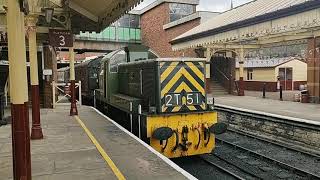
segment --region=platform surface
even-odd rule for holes
[[[238,108],[254,111],[257,111],[267,113],[295,118],[309,120],[317,122],[320,122],[320,104],[301,103],[297,102],[282,101],[269,99],[265,99],[257,97],[243,96],[226,96],[224,97],[216,97],[215,100],[216,105],[220,105]]]
[[[109,165],[101,155],[86,133],[83,128],[75,118],[68,116],[69,111],[68,108],[59,108],[54,110],[41,110],[41,116],[43,131],[45,138],[42,140],[31,141],[32,163],[32,170],[33,180],[92,180],[117,179],[117,177]],[[138,141],[113,124],[113,123],[89,107],[82,106],[79,110],[79,118],[91,132],[103,149],[111,159],[114,164],[124,176],[127,179],[186,179],[190,178],[184,171],[164,161],[163,157],[159,156],[143,145]],[[12,179],[11,127],[8,125],[0,127],[0,180]]]

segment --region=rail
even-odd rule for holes
[[[228,132],[230,132],[244,136],[250,138],[271,144],[275,145],[276,146],[280,147],[284,149],[287,149],[298,152],[298,153],[303,154],[310,156],[315,157],[318,159],[320,159],[320,155],[310,152],[305,149],[298,147],[295,145],[289,143],[283,142],[278,142],[264,138],[250,134],[240,130],[232,129],[230,129],[229,127]]]
[[[70,90],[69,88],[71,84],[69,83],[57,83],[54,81],[52,82],[53,104],[53,108],[56,108],[56,106],[63,105],[69,105],[71,104],[70,99],[71,99]],[[82,105],[81,88],[81,81],[77,82],[79,83],[75,83],[75,89],[79,90],[78,91],[78,98],[76,99],[76,103],[81,106]]]
[[[297,172],[300,174],[302,174],[309,178],[316,179],[320,179],[320,175],[318,175],[308,171],[300,169],[290,164],[286,163],[283,162],[271,157],[267,156],[263,154],[258,151],[250,149],[247,148],[233,142],[227,141],[228,140],[223,140],[217,137],[216,138],[217,142],[219,142],[223,144],[228,144],[226,145],[233,146],[235,149],[239,149],[247,152],[250,154],[252,154],[267,160],[269,160],[288,170],[291,172]]]
[[[247,178],[244,178],[229,170],[221,165],[221,163],[220,163],[206,159],[205,157],[199,156],[200,159],[206,163],[217,168],[222,171],[228,174],[234,178],[240,180],[244,180]],[[228,163],[228,166],[234,166],[232,165]]]

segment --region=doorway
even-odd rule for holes
[[[278,76],[280,81],[280,83],[283,88],[283,90],[293,90],[293,68],[289,67],[291,68],[279,68],[279,72]]]

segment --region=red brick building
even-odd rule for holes
[[[205,12],[197,12],[195,7],[199,4],[199,0],[158,0],[153,3],[141,10],[140,10],[139,14],[141,14],[141,23],[140,21],[141,29],[141,34],[142,44],[150,47],[154,51],[161,57],[175,57],[179,56],[192,57],[196,57],[200,55],[193,50],[177,51],[173,51],[170,42],[171,40],[197,26],[202,22],[206,21],[206,19],[215,15],[219,13]]]

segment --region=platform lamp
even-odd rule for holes
[[[51,23],[53,16],[54,12],[54,8],[50,8],[46,7],[47,8],[42,8],[43,12],[44,10],[46,22],[49,24],[51,24]]]

